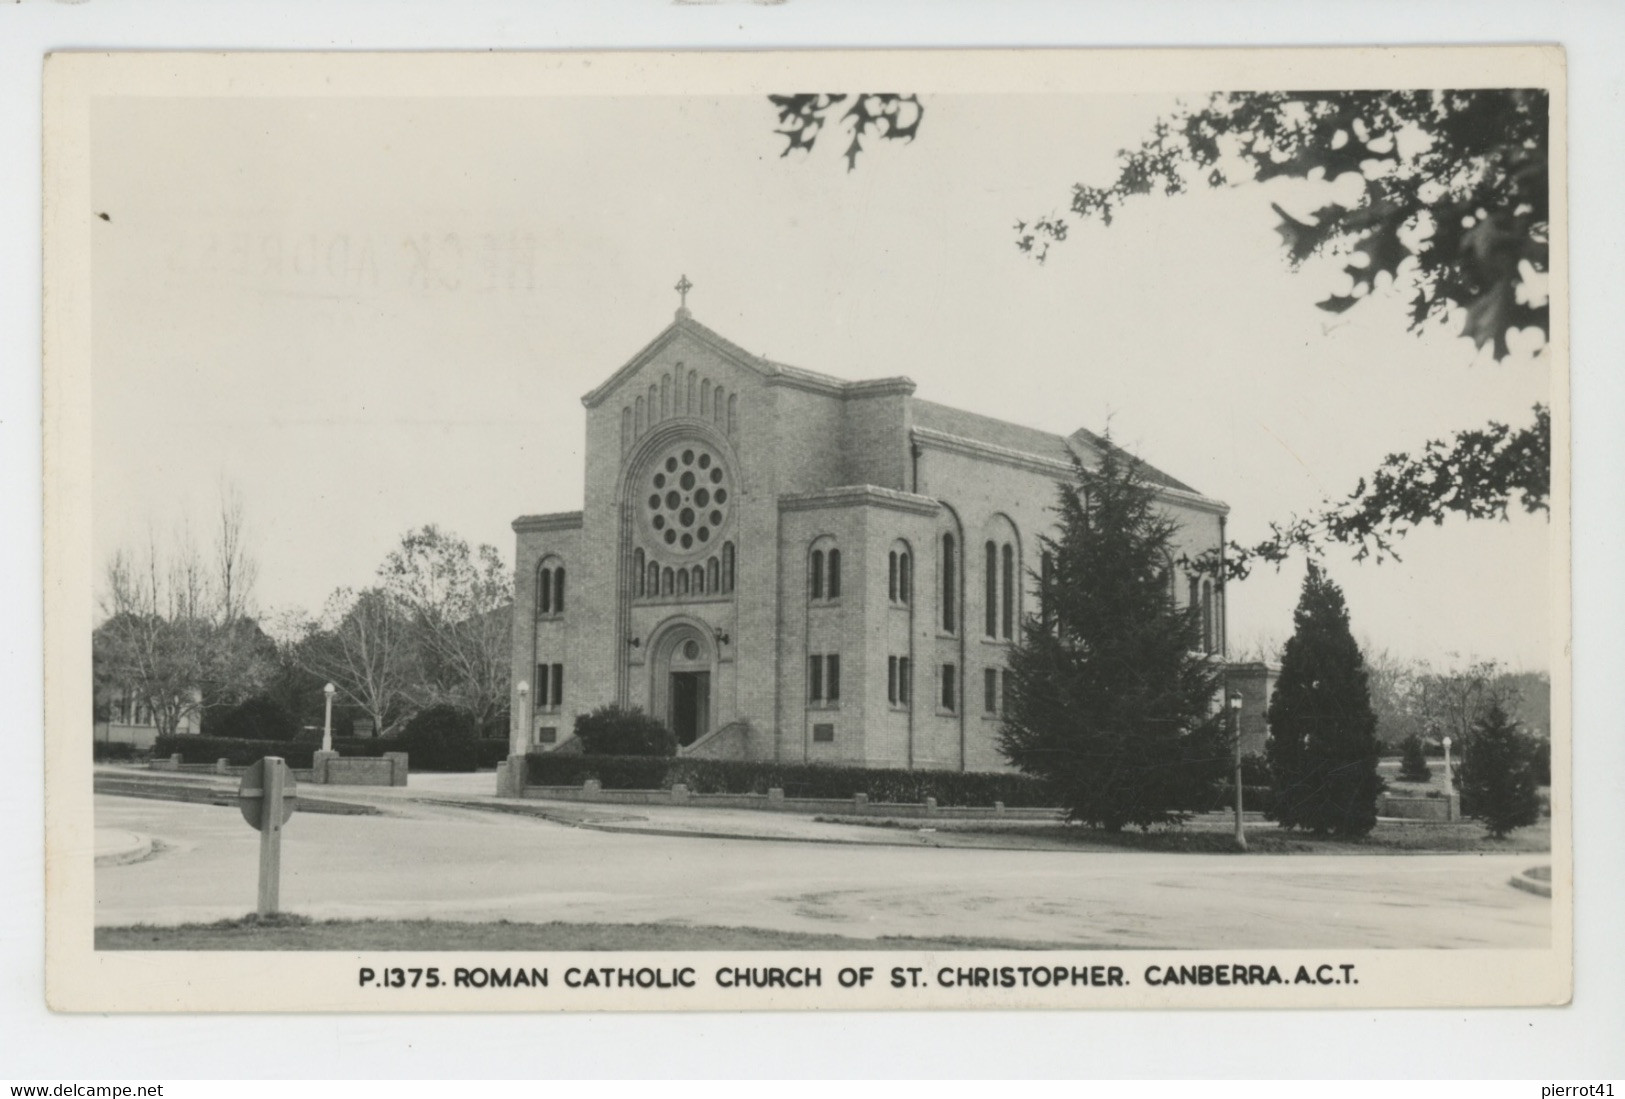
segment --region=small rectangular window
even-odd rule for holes
[[[985,713],[997,713],[998,693],[998,671],[992,668],[984,669],[984,701]]]
[[[813,725],[813,742],[833,742],[834,738],[834,724],[820,724]]]
[[[893,704],[898,703],[898,658],[894,656],[887,656],[887,687],[888,701]]]
[[[810,703],[820,703],[823,699],[823,661],[821,655],[811,655],[809,659],[808,699]]]
[[[951,712],[956,710],[957,691],[956,674],[957,670],[955,665],[951,663],[942,664],[941,675],[941,705],[944,710]]]
[[[910,703],[911,693],[911,662],[909,657],[898,657],[898,699],[899,703],[906,706]]]
[[[839,701],[840,695],[840,659],[838,655],[832,654],[827,656],[826,693],[827,700],[831,702]]]
[[[539,663],[536,666],[535,681],[533,685],[535,703],[538,709],[546,709],[549,693],[549,664]]]

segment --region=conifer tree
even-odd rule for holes
[[[1431,769],[1426,760],[1423,742],[1419,735],[1413,733],[1405,738],[1402,747],[1402,762],[1400,774],[1401,779],[1408,782],[1428,782],[1431,778]]]
[[[1542,748],[1534,739],[1523,733],[1497,699],[1475,726],[1469,738],[1469,747],[1461,766],[1462,799],[1467,813],[1485,824],[1491,836],[1501,839],[1515,828],[1533,824],[1539,819],[1540,803],[1537,787],[1537,753]]]
[[[1220,665],[1202,655],[1195,610],[1177,608],[1173,603],[1172,546],[1176,525],[1157,509],[1155,491],[1141,477],[1138,461],[1106,440],[1099,466],[1089,471],[1074,457],[1076,484],[1059,484],[1060,531],[1039,541],[1050,565],[1040,574],[1040,612],[1027,620],[1022,640],[1008,657],[1010,692],[1000,736],[1001,751],[1021,770],[1048,780],[1072,819],[1113,830],[1183,822],[1191,811],[1211,808],[1223,781],[1232,745],[1213,703],[1219,689]]]
[[[1351,632],[1342,591],[1312,562],[1294,615],[1295,631],[1285,648],[1280,676],[1268,710],[1269,737],[1266,748],[1275,795],[1272,817],[1286,827],[1350,837],[1367,835],[1376,824],[1376,799],[1383,785],[1376,771],[1379,749],[1363,658]]]

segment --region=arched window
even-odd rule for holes
[[[553,610],[555,614],[563,614],[565,607],[564,597],[565,591],[565,569],[561,566],[554,570],[553,589]]]
[[[648,392],[648,418],[651,428],[660,421],[660,409],[659,388],[657,384],[651,383]]]
[[[675,578],[673,570],[669,565],[662,570],[661,594],[664,596],[670,596],[674,594]]]
[[[621,448],[623,452],[628,448],[631,440],[631,408],[623,407],[621,415],[621,426],[620,430]]]
[[[671,379],[670,375],[663,375],[660,384],[660,414],[663,421],[671,416],[670,399]]]
[[[676,574],[677,588],[676,594],[680,595],[688,595],[690,592],[690,575],[687,569],[679,569]]]
[[[955,538],[951,533],[945,533],[941,539],[942,613],[942,628],[949,633],[955,632],[957,619],[956,611],[957,571]]]
[[[645,430],[646,421],[645,414],[645,402],[643,396],[639,395],[636,399],[635,404],[635,431],[636,435],[641,437]]]
[[[691,417],[696,411],[696,400],[697,384],[696,375],[690,371],[687,378],[687,390],[685,404],[685,413]]]
[[[815,600],[823,598],[824,586],[823,582],[824,556],[822,550],[815,550],[811,552],[809,568],[810,598]]]
[[[702,379],[700,385],[700,401],[698,409],[696,411],[699,416],[704,417],[711,401],[712,386],[709,379]]]
[[[536,594],[535,608],[538,617],[560,615],[564,610],[564,569],[555,556],[544,560],[537,569]]]
[[[717,385],[713,391],[713,400],[712,419],[719,427],[723,426],[726,406],[724,387]]]
[[[733,543],[729,541],[723,545],[722,564],[722,589],[724,593],[732,593],[735,585],[735,552]]]
[[[645,595],[646,589],[645,566],[645,552],[640,548],[634,552],[634,592],[636,596],[641,597]]]
[[[660,568],[657,562],[651,560],[647,567],[647,596],[656,598],[660,593]]]
[[[898,553],[894,550],[889,553],[888,564],[888,598],[890,602],[898,602]]]
[[[985,635],[992,638],[997,636],[998,611],[998,548],[995,542],[990,540],[985,543]]]
[[[697,594],[706,594],[706,580],[703,565],[696,564],[690,569],[691,577],[691,590]]]
[[[841,555],[839,549],[831,549],[828,554],[828,598],[833,599],[839,598],[841,594]]]
[[[708,587],[711,592],[720,594],[720,574],[718,557],[712,556],[707,562]]]
[[[1004,639],[1009,640],[1013,637],[1014,608],[1016,603],[1014,550],[1010,542],[1002,546],[1002,577],[1003,599],[1001,614],[1001,634]]]
[[[552,570],[544,567],[538,570],[537,603],[538,614],[547,615],[552,614]]]
[[[908,604],[911,600],[911,556],[907,551],[898,553],[898,591],[899,601],[904,604]]]

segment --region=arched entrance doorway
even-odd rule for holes
[[[649,712],[663,721],[676,736],[680,745],[688,746],[712,729],[715,646],[710,630],[693,620],[677,620],[659,630],[652,647]]]

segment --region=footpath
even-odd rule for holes
[[[299,811],[336,812],[406,812],[414,804],[481,812],[531,816],[561,825],[610,832],[702,838],[856,845],[1031,850],[1076,850],[1051,834],[1053,823],[1024,835],[1025,827],[1014,823],[997,832],[942,829],[913,818],[888,824],[877,819],[860,824],[793,813],[690,806],[602,806],[534,799],[499,798],[492,792],[496,779],[493,772],[411,774],[407,787],[299,786]],[[98,765],[95,770],[96,793],[235,806],[237,777],[195,773],[155,772],[128,766]]]

